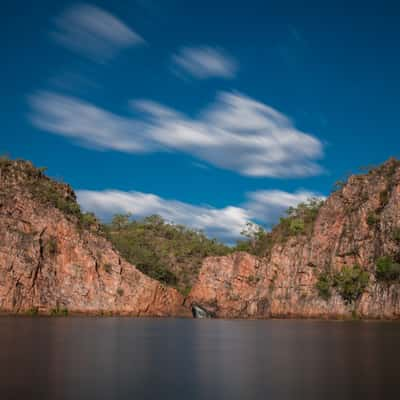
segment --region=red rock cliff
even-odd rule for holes
[[[77,209],[74,193],[68,185],[60,184],[50,180],[28,162],[2,160],[0,174],[0,312],[24,312],[31,310],[47,313],[53,310],[67,310],[71,312],[96,313],[114,313],[139,316],[153,316],[186,315],[187,311],[182,307],[183,297],[174,289],[168,288],[141,273],[133,266],[123,260],[108,241],[96,232],[96,226],[87,227],[79,219],[81,215]]]
[[[331,195],[320,209],[311,230],[310,234],[293,236],[282,242],[275,242],[264,257],[256,257],[243,252],[224,257],[211,257],[204,261],[199,277],[188,298],[187,303],[195,302],[216,313],[220,317],[251,317],[256,318],[279,317],[321,317],[330,318],[358,316],[365,318],[400,318],[400,281],[386,282],[378,281],[375,276],[376,262],[379,257],[389,256],[398,261],[400,253],[400,227],[400,166],[398,161],[391,159],[387,163],[365,175],[351,176],[345,186]],[[321,298],[316,287],[318,277],[324,272],[332,275],[342,270],[345,265],[351,266],[356,264],[369,273],[368,284],[356,301],[347,304],[334,287],[331,296],[328,300]]]

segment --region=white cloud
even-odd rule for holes
[[[146,138],[140,135],[144,127],[140,122],[121,117],[88,103],[72,97],[64,96],[49,92],[41,92],[38,94],[29,97],[30,104],[34,112],[32,116],[32,123],[40,129],[72,138],[87,146],[103,149],[108,149],[125,152],[140,152],[149,148],[149,144]]]
[[[217,100],[195,119],[151,101],[137,101],[130,103],[139,116],[135,118],[120,116],[82,100],[49,92],[39,92],[29,98],[32,111],[31,119],[34,125],[43,130],[76,139],[87,146],[133,153],[147,151],[178,151],[190,154],[203,162],[249,176],[288,177],[299,177],[319,174],[322,170],[316,161],[323,156],[322,144],[316,137],[298,130],[287,117],[269,106],[238,93],[223,92],[218,95]]]
[[[284,210],[310,198],[318,195],[312,192],[302,191],[291,193],[276,190],[252,192],[248,194],[248,201],[239,206],[228,206],[220,209],[206,206],[198,206],[174,200],[164,199],[156,195],[134,191],[127,192],[115,190],[95,191],[81,190],[77,192],[78,200],[84,210],[94,212],[102,218],[107,219],[117,213],[131,213],[136,218],[140,218],[154,214],[160,215],[168,221],[178,224],[183,224],[192,228],[203,230],[209,237],[215,237],[226,242],[231,243],[240,237],[240,233],[248,221],[253,219],[262,222],[268,227],[276,222]]]
[[[85,210],[92,211],[103,218],[107,218],[116,213],[126,213],[130,212],[136,219],[154,214],[158,214],[168,221],[178,224],[183,224],[190,227],[203,230],[211,237],[217,237],[227,241],[230,241],[240,236],[240,231],[250,217],[245,210],[239,207],[230,206],[220,209],[202,206],[196,206],[178,201],[174,200],[167,200],[153,194],[132,191],[126,192],[113,190],[95,191],[79,190],[77,194],[79,202]]]
[[[126,25],[116,17],[104,10],[88,4],[82,3],[68,8],[62,15],[55,19],[55,29],[52,35],[54,39],[66,47],[96,61],[101,62],[106,61],[112,57],[120,50],[127,47],[144,43],[143,38],[133,31]]]
[[[222,50],[206,46],[192,48],[188,47],[183,48],[176,54],[174,54],[172,58],[174,66],[188,74],[198,79],[205,79],[213,77],[227,78],[231,78],[235,77],[238,67],[236,61]]]

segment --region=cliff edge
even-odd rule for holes
[[[125,261],[113,247],[101,234],[101,227],[93,215],[81,213],[73,191],[68,185],[56,182],[46,177],[41,169],[35,168],[30,162],[2,159],[0,163],[0,311],[15,313],[78,313],[117,314],[139,316],[151,316],[188,315],[186,309],[182,307],[183,297],[175,289],[168,287],[138,271],[134,266]]]
[[[308,222],[294,212],[292,216],[281,221],[264,239],[264,254],[257,256],[244,253],[236,253],[228,256],[207,258],[204,262],[197,281],[187,299],[187,304],[195,303],[203,306],[218,317],[235,318],[301,317],[308,318],[379,318],[392,319],[400,317],[400,161],[392,159],[363,175],[353,175],[334,192],[328,198]]]

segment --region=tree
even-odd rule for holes
[[[130,219],[132,215],[131,213],[127,213],[125,214],[117,214],[113,216],[111,224],[111,228],[115,230],[120,230],[128,226]]]
[[[366,271],[361,269],[357,264],[352,267],[348,266],[344,266],[342,270],[334,275],[333,285],[337,290],[346,303],[351,303],[356,300],[361,296],[368,284],[369,280],[369,273]]]

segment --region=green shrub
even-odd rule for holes
[[[281,217],[279,223],[274,226],[271,232],[267,232],[260,226],[250,223],[246,224],[246,229],[240,233],[248,239],[238,241],[234,249],[236,251],[245,251],[258,256],[266,256],[275,244],[286,242],[290,237],[298,235],[308,235],[312,233],[313,226],[321,207],[325,203],[321,199],[313,197],[299,204],[295,207],[290,207],[286,212],[287,217]]]
[[[27,315],[32,316],[37,316],[39,312],[39,311],[38,307],[33,307],[27,311]]]
[[[319,275],[318,280],[315,286],[317,290],[320,297],[325,300],[329,300],[331,296],[332,278],[328,273],[324,272]]]
[[[371,211],[371,212],[368,213],[367,218],[367,224],[370,226],[376,226],[379,222],[379,216],[376,215],[376,213]]]
[[[128,227],[130,222],[131,214],[129,213],[125,214],[117,214],[113,216],[111,224],[111,228],[115,230],[121,230]]]
[[[389,194],[388,190],[384,190],[380,192],[380,202],[382,207],[384,207],[388,202],[389,198]]]
[[[44,174],[47,170],[49,168],[45,167],[38,167],[37,169],[40,174]]]
[[[94,213],[90,212],[85,212],[87,213],[81,213],[79,217],[79,222],[81,226],[82,227],[87,229],[93,226],[95,226],[99,224],[99,223]]]
[[[191,290],[191,288],[192,287],[188,286],[186,287],[185,287],[181,289],[180,288],[180,293],[185,297],[187,297],[189,294]]]
[[[124,292],[122,288],[118,288],[117,291],[118,296],[121,296],[119,297],[123,296]]]
[[[393,240],[397,242],[398,243],[400,243],[400,227],[397,227],[393,230],[392,235]]]
[[[242,237],[243,236],[247,238],[244,240],[238,240],[233,250],[236,251],[243,251],[259,256],[264,256],[270,247],[270,233],[260,226],[251,222],[247,222],[246,226],[241,232]]]
[[[135,264],[138,269],[142,272],[149,276],[166,284],[174,286],[178,283],[178,279],[174,272],[170,271],[167,266],[162,263],[157,257],[153,257],[155,258],[151,262],[152,256],[151,254],[149,260],[144,262],[139,262]]]
[[[394,261],[392,257],[388,256],[384,256],[377,259],[375,275],[378,280],[390,282],[398,280],[400,277],[400,264]]]
[[[58,188],[56,183],[46,179],[36,179],[30,183],[30,190],[33,196],[38,200],[44,203],[50,204],[57,208],[61,211],[68,215],[74,215],[79,217],[81,215],[81,211],[79,206],[74,199],[70,196],[66,195]]]
[[[103,225],[102,228],[115,247],[125,259],[137,267],[140,271],[153,278],[184,291],[186,287],[193,285],[204,258],[208,256],[216,256],[229,254],[233,249],[213,239],[207,238],[202,232],[166,222],[159,216],[150,216],[141,220],[132,220],[131,214],[123,215],[119,214],[115,216],[110,224]]]
[[[52,309],[50,313],[51,316],[68,316],[68,309],[66,308],[57,308],[59,307]]]
[[[362,294],[367,286],[369,281],[369,273],[361,269],[357,264],[352,267],[348,266],[344,266],[342,270],[334,275],[333,280],[333,285],[344,300],[348,304],[353,302],[357,300]]]
[[[300,234],[304,232],[305,228],[305,224],[303,220],[298,218],[296,218],[291,220],[289,226],[290,232],[294,235]]]

